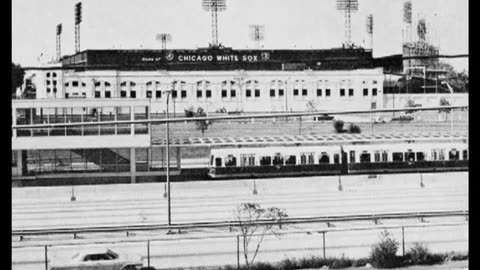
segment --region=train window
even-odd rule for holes
[[[365,151],[360,154],[360,163],[370,163],[371,161],[371,154]]]
[[[355,163],[355,151],[350,151],[350,163]]]
[[[283,157],[279,155],[281,154],[277,153],[275,157],[273,159],[273,165],[283,165],[284,161]]]
[[[417,152],[416,155],[416,160],[419,161],[425,161],[425,154],[422,152]]]
[[[459,160],[459,151],[455,149],[452,149],[449,153],[449,160]]]
[[[236,96],[236,92],[233,88],[230,92],[231,98],[237,97]]]
[[[221,158],[217,157],[216,159],[215,157],[215,166],[217,167],[221,167],[222,166],[222,162]]]
[[[260,165],[263,166],[270,166],[271,164],[271,157],[269,156],[264,156],[260,158]]]
[[[339,164],[340,162],[340,156],[337,152],[335,155],[334,153],[334,164]]]
[[[438,156],[439,160],[445,160],[445,154],[443,149],[439,149],[438,152]]]
[[[374,156],[374,162],[380,162],[380,152],[379,151],[375,151]]]
[[[468,150],[463,150],[463,160],[468,160]]]
[[[388,162],[388,152],[386,151],[382,151],[382,162]]]
[[[289,155],[291,156],[286,156],[285,166],[286,165],[296,165],[296,156],[294,155]]]
[[[232,155],[228,155],[225,159],[225,165],[226,167],[231,166],[236,166],[236,157],[235,157]]]
[[[322,152],[320,156],[319,163],[320,164],[326,164],[330,163],[330,161],[328,153],[324,152]]]
[[[241,154],[240,158],[241,160],[241,166],[253,166],[255,165],[255,161],[254,154]]]
[[[415,160],[415,153],[410,150],[407,152],[405,152],[405,161],[412,162]]]
[[[403,155],[404,157],[403,153],[399,152],[395,152],[393,153],[392,154],[392,158],[393,162],[403,162]]]
[[[279,89],[278,92],[279,97],[280,96],[284,96],[284,89]]]
[[[314,164],[314,154],[313,153],[309,153],[308,156],[308,164]]]
[[[306,165],[307,163],[307,157],[305,153],[302,153],[300,157],[301,158],[300,162],[301,160],[301,165]]]
[[[221,92],[221,94],[222,98],[226,98],[227,96],[227,90],[225,89],[224,88]]]

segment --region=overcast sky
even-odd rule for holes
[[[155,40],[156,33],[168,32],[172,34],[172,40],[166,47],[171,48],[193,49],[197,47],[206,47],[211,40],[211,14],[202,9],[202,0],[83,0],[83,21],[81,25],[81,49],[160,49],[162,44]],[[334,47],[340,47],[344,39],[344,17],[342,12],[336,11],[336,0],[227,0],[227,10],[218,14],[219,41],[226,46],[236,49],[254,48],[254,42],[249,39],[249,24],[265,24],[265,39],[262,43],[265,49],[326,49]],[[24,66],[38,65],[37,58],[43,53],[49,59],[55,56],[55,28],[60,22],[63,26],[62,41],[62,55],[72,54],[74,50],[74,5],[80,0],[13,0],[12,5],[12,60]],[[414,21],[421,17],[426,18],[432,38],[440,47],[440,54],[468,54],[468,0],[412,0]],[[374,38],[373,53],[375,57],[401,53],[402,33],[403,0],[359,0],[359,11],[352,14],[352,42],[362,46],[367,39],[366,28],[366,16],[373,13],[374,25]],[[451,61],[458,70],[468,69],[468,58]]]

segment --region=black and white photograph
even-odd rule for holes
[[[135,0],[11,0],[11,29],[11,261],[13,270],[287,270],[338,269],[469,270],[469,0]]]

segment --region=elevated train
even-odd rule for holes
[[[443,171],[463,171],[468,170],[468,162],[469,152],[467,143],[411,143],[377,144],[336,145],[314,146],[285,146],[251,147],[212,149],[210,157],[209,171],[208,176],[213,179],[222,178],[264,177],[285,176],[318,175],[374,174],[389,173],[426,172]]]

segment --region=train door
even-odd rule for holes
[[[343,146],[341,149],[341,174],[348,174],[348,158],[347,153],[343,150]]]

